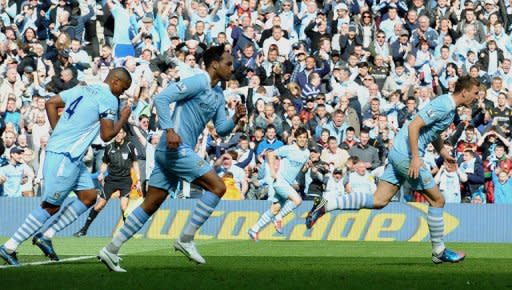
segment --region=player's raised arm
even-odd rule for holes
[[[158,95],[154,98],[155,105],[159,119],[159,123],[162,129],[165,130],[173,127],[169,107],[170,103],[184,100],[196,96],[202,91],[208,88],[209,84],[209,80],[206,74],[201,73],[197,75],[187,78],[179,82],[173,83],[171,84]]]
[[[118,121],[114,123],[116,116],[116,112],[118,109],[118,100],[113,101],[112,97],[111,99],[106,99],[99,102],[100,136],[103,141],[107,142],[116,136],[129,119],[131,112],[131,103],[127,102],[120,112],[119,119]],[[118,98],[131,86],[132,80],[128,71],[123,68],[115,68],[110,71],[104,83],[108,84],[111,93]]]
[[[65,104],[62,98],[58,95],[56,95],[48,100],[47,102],[46,100],[45,106],[50,125],[53,130],[56,126],[59,119],[58,110],[60,108],[64,108]]]
[[[246,115],[246,109],[245,105],[239,102],[236,107],[236,111],[232,119],[227,118],[224,106],[219,106],[216,113],[214,118],[214,122],[217,133],[221,136],[226,136],[231,133],[236,124]]]
[[[100,137],[104,142],[108,142],[115,137],[127,122],[131,114],[131,109],[129,104],[127,103],[122,109],[120,113],[119,120],[114,123],[111,112],[107,112],[101,115],[100,126]]]

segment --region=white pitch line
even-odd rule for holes
[[[50,260],[46,261],[42,261],[26,263],[22,263],[21,262],[19,266],[7,265],[0,265],[0,269],[7,268],[17,268],[25,266],[30,266],[41,265],[59,263],[64,262],[77,261],[89,259],[94,258],[96,258],[96,256],[78,256],[80,257],[75,257],[62,259],[58,261],[52,261]]]

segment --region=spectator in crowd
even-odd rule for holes
[[[435,176],[435,180],[438,185],[441,192],[444,198],[446,203],[462,203],[460,186],[461,182],[465,182],[467,178],[463,172],[459,171],[456,164],[446,162],[445,161]],[[462,176],[466,177],[463,179],[460,177]]]
[[[265,129],[269,128],[267,127],[271,125],[272,125],[276,131],[277,136],[282,134],[282,126],[283,122],[281,118],[275,113],[274,105],[270,103],[266,103],[265,105],[263,114],[258,116],[255,121],[255,126]]]
[[[277,138],[277,134],[276,129],[274,125],[271,124],[267,126],[265,133],[265,138],[259,143],[257,147],[256,154],[258,157],[262,154],[269,150],[275,150],[279,148],[284,145],[283,142],[278,139]]]
[[[331,121],[328,122],[321,128],[329,131],[330,136],[334,136],[339,145],[340,144],[342,143],[345,137],[345,131],[347,130],[348,126],[345,122],[345,115],[343,111],[338,109],[333,113],[333,117]],[[317,131],[318,133],[318,128]]]
[[[471,147],[467,147],[464,151],[462,159],[459,163],[459,167],[462,174],[467,175],[461,178],[462,184],[462,194],[463,202],[469,202],[478,197],[483,203],[485,202],[485,198],[481,200],[482,192],[483,194],[484,175],[483,164],[481,159],[475,157],[475,153]]]
[[[225,180],[226,185],[230,184],[232,179],[234,180],[234,184],[239,195],[237,198],[233,193],[226,198],[231,199],[243,200],[248,190],[248,186],[247,177],[245,171],[240,167],[236,165],[234,161],[237,160],[238,156],[237,151],[231,150],[223,155],[216,161],[215,166],[216,170],[220,177],[225,177],[225,173],[229,173]]]
[[[372,170],[377,169],[381,164],[381,160],[379,159],[378,150],[373,146],[369,144],[370,138],[368,130],[362,129],[360,136],[360,142],[349,150],[350,156],[358,156],[364,164],[367,169]]]
[[[239,157],[231,163],[246,170],[248,183],[247,198],[264,198],[267,194],[264,183],[257,177],[262,174],[262,153],[295,142],[292,134],[302,126],[308,130],[311,141],[308,147],[317,149],[317,162],[323,165],[312,168],[298,180],[303,195],[324,190],[328,176],[322,170],[326,152],[346,152],[360,157],[370,171],[383,165],[395,133],[414,118],[419,110],[439,95],[453,92],[458,78],[469,74],[482,82],[478,100],[472,108],[459,111],[451,128],[443,133],[443,138],[455,146],[460,162],[458,170],[446,166],[440,177],[440,185],[445,186],[449,176],[466,174],[469,180],[463,181],[462,197],[475,195],[466,188],[476,188],[470,158],[465,162],[464,151],[470,145],[476,164],[483,163],[485,183],[473,200],[484,203],[494,203],[494,183],[491,177],[509,163],[512,117],[510,91],[512,87],[510,29],[506,3],[438,0],[431,3],[423,0],[382,2],[358,1],[325,3],[284,0],[270,5],[261,1],[244,0],[231,3],[219,1],[121,1],[105,0],[99,12],[94,2],[56,1],[29,2],[0,14],[4,26],[0,28],[0,129],[5,150],[0,166],[11,159],[10,150],[21,145],[27,154],[32,151],[36,186],[42,183],[39,179],[46,140],[51,132],[45,110],[45,100],[56,94],[84,83],[102,82],[110,69],[123,66],[132,73],[132,86],[121,99],[133,106],[133,117],[126,129],[130,142],[135,145],[141,166],[141,178],[146,180],[151,172],[151,153],[161,132],[154,108],[154,97],[170,83],[179,81],[198,72],[203,65],[202,54],[210,46],[222,43],[234,59],[234,78],[220,85],[225,91],[226,111],[230,114],[237,103],[245,104],[249,113],[248,120],[227,138],[219,138],[212,129],[205,137],[200,149],[207,161],[216,160],[226,151],[235,150]],[[98,172],[106,145],[97,139],[90,151],[91,171]],[[102,28],[103,34],[95,32],[97,26]],[[444,164],[439,160],[433,170]],[[337,144],[328,145],[334,137]]]
[[[492,173],[492,179],[494,187],[494,203],[499,204],[512,204],[512,178],[510,178],[510,175],[506,170],[502,170],[498,168]]]
[[[325,193],[323,194],[324,198],[331,196],[334,198],[341,196],[345,194],[344,182],[343,177],[343,170],[336,168],[328,178],[327,183],[325,189]]]
[[[10,156],[8,164],[0,168],[0,182],[3,186],[3,192],[4,196],[11,197],[21,197],[23,190],[23,185],[29,182],[31,183],[34,177],[34,172],[28,165],[24,163],[23,158],[24,150],[19,147],[14,147],[9,151]]]
[[[347,194],[354,192],[373,192],[377,189],[374,176],[367,170],[367,166],[363,160],[359,159],[353,166],[353,171],[347,173],[345,181],[345,189]]]
[[[348,152],[344,149],[341,149],[338,145],[337,139],[333,136],[328,138],[328,147],[322,150],[320,160],[332,166],[333,167],[331,171],[336,168],[340,169],[344,169],[349,156]]]

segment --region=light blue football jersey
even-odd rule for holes
[[[446,94],[438,97],[426,105],[417,115],[421,117],[425,123],[425,126],[420,130],[418,144],[420,158],[424,156],[427,145],[438,138],[440,134],[452,124],[456,110],[456,105],[452,97]],[[394,140],[393,150],[410,157],[411,155],[409,144],[409,136],[408,129],[410,122],[408,122],[399,132]]]
[[[274,153],[281,158],[280,166],[278,175],[290,184],[295,183],[296,178],[299,173],[309,159],[310,153],[308,149],[301,149],[295,144],[291,145],[287,145],[279,148]]]
[[[209,76],[204,72],[171,84],[160,93],[155,99],[155,104],[159,120],[160,127],[163,129],[173,128],[182,140],[182,144],[190,148],[194,148],[200,135],[209,121],[213,120],[217,132],[220,136],[224,136],[230,133],[234,127],[234,123],[232,119],[227,119],[225,108],[225,102],[223,92],[220,87],[211,88]],[[167,150],[166,134],[164,132],[156,150]],[[170,112],[169,105],[175,103],[174,111]]]
[[[69,155],[72,158],[78,158],[83,156],[86,152],[88,148],[98,135],[100,131],[100,119],[116,120],[118,116],[119,102],[118,98],[113,95],[108,85],[104,84],[96,84],[98,85],[78,86],[71,89],[64,91],[59,94],[64,102],[65,107],[54,130],[49,139],[47,147],[47,151]]]

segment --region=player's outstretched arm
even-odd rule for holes
[[[58,110],[60,108],[64,108],[65,104],[60,95],[56,95],[48,100],[45,104],[45,106],[50,125],[53,130],[56,126],[59,119]]]

